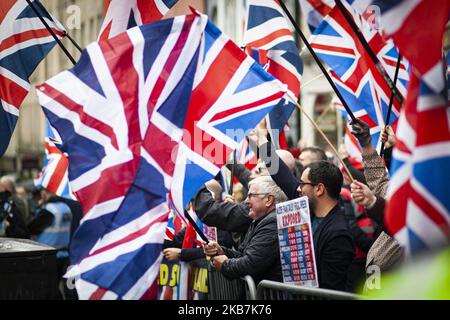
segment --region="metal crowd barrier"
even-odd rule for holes
[[[256,287],[254,281],[251,276],[248,275],[240,279],[230,280],[226,279],[223,274],[217,271],[208,263],[208,300],[256,300]]]
[[[256,293],[256,299],[259,300],[353,300],[361,298],[363,296],[334,290],[315,288],[306,287],[298,285],[288,284],[267,280],[263,280],[258,285]]]

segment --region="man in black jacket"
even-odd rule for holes
[[[339,205],[339,196],[343,181],[342,172],[334,165],[327,161],[316,161],[306,166],[299,182],[275,153],[271,152],[272,148],[266,137],[265,130],[258,129],[248,138],[259,147],[261,157],[264,161],[273,179],[291,200],[299,196],[308,196],[310,204],[314,246],[315,255],[318,275],[319,287],[342,291],[346,289],[347,273],[355,253],[352,235],[344,213],[343,207]]]
[[[263,176],[254,179],[249,184],[250,189],[246,201],[250,208],[249,217],[253,220],[242,243],[237,250],[229,249],[221,246],[215,242],[211,242],[204,247],[205,254],[212,257],[212,262],[215,268],[223,274],[227,279],[235,279],[247,275],[252,276],[256,284],[265,279],[276,281],[281,281],[282,279],[278,238],[275,204],[286,200],[286,196],[269,176]]]
[[[326,288],[338,290],[345,290],[346,286],[348,269],[351,264],[355,254],[352,236],[343,209],[339,204],[339,196],[343,179],[340,170],[334,165],[326,161],[316,161],[307,166],[302,175],[298,191],[304,196],[308,196],[309,205],[313,213],[312,220],[313,237],[319,284],[320,288]]]

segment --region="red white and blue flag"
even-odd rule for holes
[[[379,149],[381,142],[381,131],[384,127],[391,94],[390,89],[354,32],[337,6],[332,2],[330,8],[329,1],[302,0],[302,5],[308,4],[311,8],[314,5],[316,15],[321,14],[323,18],[322,22],[316,27],[310,41],[311,45],[317,54],[331,68],[331,76],[343,98],[356,117],[367,123],[370,127],[374,148]],[[394,78],[398,53],[393,43],[384,41],[380,33],[375,30],[351,7],[344,1],[345,5],[371,47],[392,79]],[[402,94],[406,95],[406,85],[408,80],[407,63],[402,61],[396,86]],[[398,101],[394,98],[390,125],[398,118],[400,106]],[[347,112],[343,111],[345,118],[350,120]]]
[[[159,272],[162,245],[166,231],[168,215],[168,194],[171,189],[177,210],[181,212],[200,186],[216,174],[225,161],[227,154],[217,158],[210,158],[204,144],[191,144],[191,134],[195,127],[229,152],[240,143],[228,129],[253,127],[277,104],[284,94],[281,84],[244,53],[202,15],[194,14],[160,21],[131,29],[109,40],[91,44],[83,53],[79,63],[72,69],[61,73],[38,88],[39,99],[47,117],[60,136],[70,158],[69,177],[73,190],[82,204],[85,215],[73,238],[71,248],[71,267],[66,276],[76,278],[77,290],[81,299],[143,299],[157,296],[153,285]]]
[[[98,40],[105,40],[113,37],[133,27],[138,26],[157,21],[162,19],[172,7],[176,4],[178,0],[105,0],[104,5],[104,20],[100,32]]]
[[[265,67],[266,70],[276,78],[288,86],[288,88],[298,100],[300,90],[301,78],[303,71],[303,64],[299,54],[299,50],[295,42],[287,20],[280,5],[277,0],[249,0],[247,3],[247,12],[246,29],[244,39],[245,47],[248,54]],[[287,150],[287,145],[283,130],[295,107],[294,103],[282,101],[276,108],[269,113],[267,120],[267,125],[272,138],[272,141],[277,149],[282,148]]]
[[[264,71],[260,65],[247,55],[210,22],[204,36],[201,57],[201,64],[197,72],[189,108],[184,129],[182,141],[179,145],[171,192],[171,198],[178,212],[182,213],[196,192],[205,182],[214,178],[226,162],[231,152],[239,147],[246,134],[256,126],[275,106],[279,104],[286,91],[286,86]]]
[[[47,121],[46,136],[44,144],[45,152],[44,166],[39,176],[35,179],[34,183],[37,188],[43,187],[59,196],[75,200],[77,199],[71,190],[68,177],[68,171],[69,161],[66,154],[59,149],[60,141],[55,136],[50,126]]]
[[[54,46],[56,42],[35,13],[25,0],[1,0],[0,5],[0,137],[0,157],[5,153],[18,119],[20,106],[31,88],[29,78],[37,66]],[[47,14],[40,1],[32,1],[37,11],[41,14],[57,36],[62,37],[63,27],[52,17]]]
[[[355,0],[352,5],[360,12],[364,11],[369,5],[377,9],[383,34],[392,39],[402,55],[414,66],[421,80],[425,82],[429,88],[436,92],[440,92],[444,87],[440,77],[445,71],[441,62],[442,56],[442,45],[443,37],[447,23],[449,19],[450,5],[450,1],[446,0],[395,0],[391,1],[375,0]]]
[[[392,177],[389,184],[388,197],[389,201],[385,214],[385,223],[387,227],[400,243],[405,247],[407,254],[414,255],[432,249],[444,247],[450,245],[450,198],[448,194],[448,185],[450,178],[450,108],[447,95],[447,88],[438,93],[433,91],[426,83],[412,73],[406,102],[398,123],[396,144],[393,154],[393,160],[391,166]],[[441,83],[446,83],[443,72],[439,76]]]

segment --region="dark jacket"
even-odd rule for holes
[[[346,288],[347,272],[355,254],[353,240],[348,221],[346,219],[343,207],[338,204],[325,218],[321,223],[316,231],[313,235],[314,247],[318,276],[319,287],[344,291]],[[260,147],[262,158],[266,165],[272,178],[288,197],[290,199],[294,199],[299,196],[297,190],[300,183],[295,176],[291,173],[286,165],[279,158],[275,152],[272,152],[273,148],[269,142]]]
[[[163,249],[174,247],[183,249],[181,251],[180,260],[188,262],[199,259],[203,259],[207,256],[204,254],[203,247],[193,248],[182,248],[182,247],[186,231],[186,226],[179,231],[179,232],[175,234],[173,240],[164,240]],[[233,241],[230,233],[219,229],[217,229],[217,242],[221,245],[228,247],[232,247]]]
[[[216,202],[209,191],[204,187],[202,187],[195,197],[193,203],[194,209],[199,219],[208,226],[213,226],[226,231],[243,233],[247,232],[248,228],[252,222],[252,219],[248,216],[249,212],[249,206],[243,203]]]
[[[352,261],[355,254],[352,236],[342,207],[338,205],[331,210],[318,227],[313,236],[315,255],[318,275],[319,287],[344,291],[346,287],[348,269]]]
[[[274,211],[259,219],[253,221],[249,228],[244,240],[237,250],[223,248],[226,255],[229,259],[224,262],[222,266],[222,272],[225,277],[229,279],[235,279],[247,275],[251,275],[257,285],[262,279],[277,281],[282,281],[282,278],[278,238],[276,212]]]

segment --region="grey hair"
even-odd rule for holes
[[[258,185],[261,193],[262,192],[267,193],[275,197],[275,203],[279,203],[282,202],[287,201],[287,197],[283,191],[281,189],[273,180],[270,176],[261,176],[252,180],[248,183],[249,188],[253,185]]]

